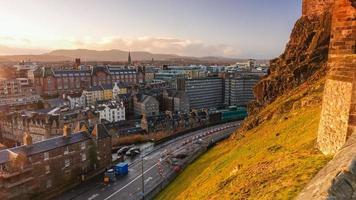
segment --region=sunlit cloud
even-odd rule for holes
[[[183,39],[166,37],[150,37],[146,36],[142,37],[125,37],[113,36],[101,38],[94,38],[89,36],[85,36],[80,38],[69,37],[65,38],[59,38],[49,41],[16,39],[10,37],[0,36],[0,54],[11,54],[26,53],[35,54],[32,52],[44,52],[44,48],[48,51],[56,49],[75,49],[80,48],[85,49],[104,50],[117,49],[127,51],[146,51],[154,53],[173,54],[188,56],[213,56],[236,57],[241,56],[241,51],[225,44],[206,44],[202,41],[196,40]],[[19,49],[16,52],[15,49]]]

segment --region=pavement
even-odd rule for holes
[[[227,124],[218,125],[192,132],[153,147],[151,151],[140,157],[129,165],[129,174],[123,177],[118,177],[116,181],[112,181],[107,185],[103,183],[103,176],[102,174],[79,185],[55,198],[58,200],[118,200],[131,200],[142,199],[143,194],[147,194],[159,187],[165,179],[167,177],[176,171],[176,167],[172,163],[172,158],[179,154],[183,154],[187,157],[180,159],[173,159],[179,162],[177,164],[182,163],[193,157],[197,152],[207,148],[211,144],[223,139],[227,137],[236,130],[239,125],[240,127],[240,122],[225,123]]]

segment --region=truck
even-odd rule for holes
[[[128,164],[124,162],[123,162],[116,164],[114,168],[115,174],[115,175],[120,176],[124,176],[128,174]]]

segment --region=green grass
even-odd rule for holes
[[[239,139],[230,139],[219,144],[211,149],[189,166],[162,192],[158,195],[157,200],[174,200],[229,199],[293,199],[311,179],[330,159],[319,152],[315,147],[321,107],[319,102],[317,104],[290,110],[284,113],[276,114],[269,120],[255,128],[245,133],[243,138]],[[265,109],[275,110],[286,102],[290,101],[295,102],[308,99],[313,96],[320,97],[322,93],[309,90],[308,94],[301,95],[303,91],[296,91],[294,95],[289,95],[279,99]],[[318,86],[315,91],[323,91]]]

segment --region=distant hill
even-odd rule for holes
[[[56,50],[49,53],[43,55],[54,56],[61,56],[71,58],[72,61],[75,58],[80,58],[85,61],[127,61],[128,59],[128,52],[119,50],[106,50],[102,51],[83,49],[77,49],[73,50]],[[155,60],[167,60],[171,59],[180,58],[180,56],[171,54],[155,54],[147,52],[139,51],[134,51],[130,53],[133,60],[141,61],[144,60],[151,60],[152,58]]]
[[[14,55],[0,56],[0,62],[18,62],[24,60],[29,60],[41,62],[51,62],[68,61],[72,61],[76,58],[79,58],[83,61],[101,61],[124,62],[128,60],[128,52],[114,49],[112,50],[105,50],[101,51],[84,49],[62,49],[60,50],[55,50],[48,53],[41,54],[37,55]],[[245,59],[239,59],[220,57],[193,57],[181,56],[173,54],[156,54],[148,52],[140,51],[132,51],[131,56],[133,61],[148,61],[152,59],[159,61],[176,61],[193,62],[191,63],[202,61],[202,62],[217,63],[227,63],[242,62],[247,60]],[[257,63],[267,63],[269,60],[258,60]]]

